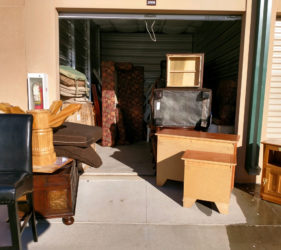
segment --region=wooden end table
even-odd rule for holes
[[[40,217],[47,218],[54,218],[61,217],[64,224],[69,225],[74,224],[74,219],[78,186],[79,180],[78,170],[76,166],[76,161],[74,160],[61,157],[57,157],[57,161],[55,164],[48,166],[33,166],[34,206],[36,214]]]
[[[262,199],[279,204],[281,204],[281,139],[273,139],[267,140],[262,142],[264,146],[263,167],[262,171],[261,188],[260,194]]]
[[[184,176],[184,184],[183,207],[191,207],[197,199],[201,200],[210,201],[215,203],[220,213],[224,214],[228,213],[229,204],[232,188],[233,170],[236,164],[236,156],[233,154],[224,154],[212,152],[207,152],[187,150],[182,157],[185,163]]]

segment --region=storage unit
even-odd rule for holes
[[[184,160],[184,184],[183,207],[191,207],[197,199],[202,200],[215,202],[216,205],[220,213],[227,214],[229,205],[230,197],[232,189],[232,184],[236,162],[236,155],[234,152],[231,154],[225,154],[214,152],[209,152],[186,150],[181,159]]]
[[[281,204],[281,139],[270,139],[262,142],[264,146],[264,153],[263,164],[261,188],[260,194],[262,199],[276,203]]]
[[[167,87],[202,87],[203,83],[204,56],[204,54],[167,54]]]
[[[110,18],[110,15],[106,14],[107,18],[93,14],[94,17],[79,22],[90,22],[91,29],[92,45],[92,59],[99,58],[103,61],[108,61],[130,63],[137,67],[144,67],[144,93],[146,97],[144,104],[147,108],[151,94],[151,90],[161,73],[160,61],[167,60],[167,87],[203,87],[211,89],[215,97],[218,83],[223,79],[232,80],[237,86],[241,28],[241,21],[239,16],[235,16],[213,17],[219,19],[209,22],[207,17],[198,16],[198,20],[182,16],[182,20],[172,20],[167,16],[156,15],[160,18],[155,21],[154,30],[157,41],[152,42],[146,29],[145,19],[139,19],[138,15],[132,15],[132,19],[129,19],[127,15],[123,19],[121,14],[117,17]],[[71,22],[75,25],[75,20],[63,18],[59,21],[62,28],[67,30],[60,30],[60,35],[63,38],[70,33],[65,24]],[[72,64],[71,60],[66,61],[64,56],[67,52],[63,51],[61,55],[61,62],[65,64]],[[92,83],[99,84],[94,73],[92,74]],[[231,92],[231,98],[236,100],[236,91]],[[69,53],[76,48],[73,42],[73,48],[69,48]],[[84,34],[82,28],[80,35]],[[234,125],[234,120],[229,125]],[[79,53],[75,57],[79,58]],[[149,112],[149,110],[144,110],[144,112]],[[145,117],[150,116],[147,113]]]
[[[185,87],[192,91],[201,87],[211,89],[213,97],[219,81],[223,79],[232,80],[237,85],[241,32],[241,16],[216,16],[217,20],[209,21],[210,16],[206,17],[193,15],[195,19],[188,15],[182,15],[179,19],[157,14],[154,27],[154,31],[157,41],[152,42],[146,28],[146,18],[140,19],[141,14],[127,15],[120,14],[116,15],[106,14],[90,14],[84,17],[86,22],[90,22],[91,29],[92,49],[91,56],[99,58],[101,62],[110,61],[116,63],[130,63],[137,67],[144,67],[144,108],[144,119],[148,124],[152,123],[149,105],[152,91],[161,73],[161,61],[167,59],[167,87],[175,86],[183,91]],[[110,118],[110,126],[104,128],[104,137],[110,139],[102,145],[111,146],[119,141],[112,138],[119,132],[116,128],[120,127],[122,144],[128,142],[124,138],[124,127],[119,118],[127,119],[123,111],[113,112],[116,107],[115,97],[111,96],[111,107],[103,104],[103,112],[110,112],[103,117]],[[210,113],[214,113],[210,109],[211,99],[207,97],[204,101],[197,100],[200,104],[199,110],[201,115],[201,119],[183,126],[179,123],[179,127],[194,127],[198,124],[206,130],[209,124]],[[116,86],[108,88],[103,85],[107,92],[116,90]],[[231,98],[236,100],[236,91],[232,91]],[[60,23],[73,20],[62,17]],[[202,79],[206,72],[213,77],[204,77],[204,84]],[[168,102],[163,102],[163,106],[169,106]],[[170,114],[181,113],[173,110]],[[96,85],[99,81],[92,77]],[[107,74],[103,71],[102,78]],[[234,118],[231,125],[235,126]],[[112,82],[116,79],[112,75]],[[173,103],[178,102],[177,97]],[[148,26],[153,22],[148,21]],[[172,103],[169,108],[174,108]],[[188,101],[185,105],[192,103]]]

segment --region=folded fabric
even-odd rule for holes
[[[86,81],[86,77],[85,74],[81,73],[81,72],[76,70],[69,66],[61,65],[60,66],[60,74],[62,74],[72,79]]]
[[[69,122],[64,122],[61,126],[55,129],[54,128],[54,132],[53,139],[54,145],[63,145],[72,146],[83,147],[87,147],[93,143],[101,139],[102,135],[102,131],[101,127],[96,126],[92,126],[81,124]]]
[[[85,86],[86,82],[86,81],[72,79],[68,77],[61,74],[60,75],[60,84],[62,84],[68,86],[78,86],[82,87]]]
[[[90,146],[85,148],[73,146],[61,146],[55,145],[54,148],[57,156],[68,157],[77,160],[86,164],[93,167],[97,168],[101,166],[102,165],[102,161],[101,159],[94,149]]]

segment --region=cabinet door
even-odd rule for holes
[[[276,196],[281,198],[281,168],[279,167],[270,167],[266,168],[265,178],[263,178],[264,188],[264,193],[265,193]]]

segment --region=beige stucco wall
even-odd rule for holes
[[[71,12],[137,12],[146,13],[150,12],[161,13],[167,13],[190,14],[194,13],[221,14],[242,14],[244,26],[242,41],[241,52],[239,82],[240,93],[239,98],[236,129],[241,138],[239,142],[239,149],[238,153],[239,163],[237,170],[237,180],[242,182],[255,181],[245,173],[243,165],[245,152],[243,145],[245,137],[244,119],[245,117],[244,112],[246,105],[246,96],[248,76],[248,64],[251,22],[251,6],[252,0],[215,0],[211,1],[207,0],[157,0],[157,6],[146,6],[146,0],[133,1],[131,0],[94,0],[0,0],[0,29],[1,35],[6,34],[5,39],[0,39],[0,63],[5,66],[1,68],[0,102],[5,101],[27,108],[26,76],[28,72],[33,73],[48,73],[49,99],[50,103],[59,97],[58,86],[58,68],[59,60],[58,37],[58,11]]]
[[[25,29],[24,22],[25,24],[24,7],[24,1],[8,0],[4,1],[0,1],[0,102],[6,102],[15,104],[25,108],[27,105],[26,70],[25,39]]]
[[[187,11],[191,13],[192,12],[198,12],[202,13],[203,11],[208,12],[213,11],[227,13],[234,12],[238,13],[245,10],[246,6],[246,0],[211,0],[188,0],[190,1],[182,0],[175,0],[171,1],[167,0],[157,0],[157,6],[146,6],[146,0],[140,0],[136,1],[128,0],[122,0],[118,1],[110,0],[106,1],[102,0],[98,0],[94,1],[90,0],[54,0],[55,7],[61,9],[67,8],[67,9],[71,8],[74,10],[80,9],[86,11],[96,10],[105,11],[112,10],[110,11],[129,12],[141,12],[146,11],[167,12],[183,12]]]

